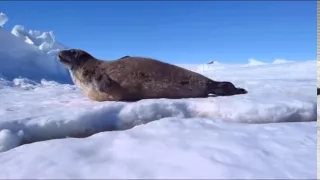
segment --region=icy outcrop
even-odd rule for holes
[[[7,15],[1,12],[0,13],[0,25],[2,28],[4,24],[8,21],[8,17],[6,16]]]
[[[19,77],[27,78],[35,81],[39,81],[42,79],[53,80],[62,83],[72,83],[69,73],[65,67],[60,63],[57,57],[57,54],[60,50],[67,49],[67,47],[61,44],[56,41],[53,32],[45,32],[30,30],[25,29],[22,25],[15,25],[12,30],[11,33],[0,27],[0,73],[1,77],[10,80]]]
[[[57,42],[55,38],[54,33],[51,31],[47,32],[43,32],[36,30],[28,30],[24,28],[26,27],[19,25],[15,25],[17,26],[14,26],[11,32],[14,35],[24,40],[26,43],[31,44],[35,46],[40,50],[44,51],[44,52],[48,53],[53,50],[60,50],[67,49],[69,48]]]

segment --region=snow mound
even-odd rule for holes
[[[244,65],[245,67],[258,66],[266,65],[267,63],[253,59],[254,58],[250,58],[248,61],[248,64]]]
[[[54,80],[58,82],[65,83],[72,83],[68,70],[59,62],[57,57],[56,52],[65,48],[64,46],[56,42],[52,33],[49,33],[37,31],[32,31],[26,32],[23,26],[18,25],[13,28],[12,33],[6,32],[4,29],[0,28],[0,76],[9,80],[20,77],[27,78],[36,81],[40,82],[41,79]]]
[[[0,13],[0,25],[2,28],[4,24],[8,21],[8,17],[6,16],[7,15],[1,12]]]
[[[17,134],[12,132],[12,131],[5,129],[1,130],[0,131],[0,152],[3,152],[16,147],[20,145],[21,143],[21,137]]]
[[[52,31],[48,32],[43,32],[36,30],[28,30],[24,27],[20,25],[15,25],[17,26],[14,26],[11,32],[14,35],[24,40],[26,43],[31,44],[35,46],[44,52],[50,54],[50,51],[53,51],[67,49],[69,48],[57,42],[55,39],[54,33]]]
[[[274,64],[283,64],[295,62],[293,61],[282,59],[276,59],[271,63]]]

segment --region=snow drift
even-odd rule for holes
[[[5,14],[1,12],[0,13],[0,26],[3,26],[8,20],[7,16]]]
[[[15,78],[22,77],[30,79],[36,81],[40,82],[41,79],[54,80],[58,82],[65,83],[72,83],[69,73],[58,61],[56,54],[59,50],[67,48],[62,45],[56,42],[52,32],[47,32],[31,31],[27,32],[23,26],[15,26],[12,31],[12,34],[6,31],[0,27],[0,75],[4,78],[11,80]],[[4,22],[2,17],[2,22]]]
[[[55,37],[52,31],[48,32],[43,32],[36,30],[26,30],[25,27],[24,27],[20,25],[15,25],[17,26],[14,26],[11,32],[14,35],[20,38],[26,42],[26,43],[31,44],[37,47],[44,52],[46,52],[48,54],[52,54],[51,52],[57,51],[65,49],[67,49],[69,48],[65,46],[55,40]]]
[[[267,64],[261,61],[256,60],[252,58],[251,58],[247,61],[249,61],[247,65],[245,66],[258,66],[265,65]]]
[[[271,63],[276,64],[283,64],[290,63],[294,62],[294,61],[282,59],[276,59]]]
[[[22,146],[0,154],[0,179],[116,179],[229,179],[317,179],[316,140],[317,123],[292,123],[276,124],[254,125],[214,122],[209,119],[194,119],[166,118],[125,131],[116,131],[96,134],[88,138],[80,139],[68,138],[60,140],[45,141]]]

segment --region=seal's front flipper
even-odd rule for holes
[[[320,93],[320,88],[317,88],[317,95],[319,95]]]
[[[220,96],[228,96],[242,94],[246,94],[248,93],[247,90],[246,90],[242,88],[238,88],[234,86],[231,82],[212,82],[214,81],[210,82],[208,86],[209,90],[209,94],[210,93]]]

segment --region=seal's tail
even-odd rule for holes
[[[208,83],[208,93],[217,95],[222,96],[228,96],[242,94],[246,94],[248,93],[247,90],[246,90],[242,88],[238,88],[234,86],[231,82],[225,82],[227,81],[219,82],[213,81]]]

